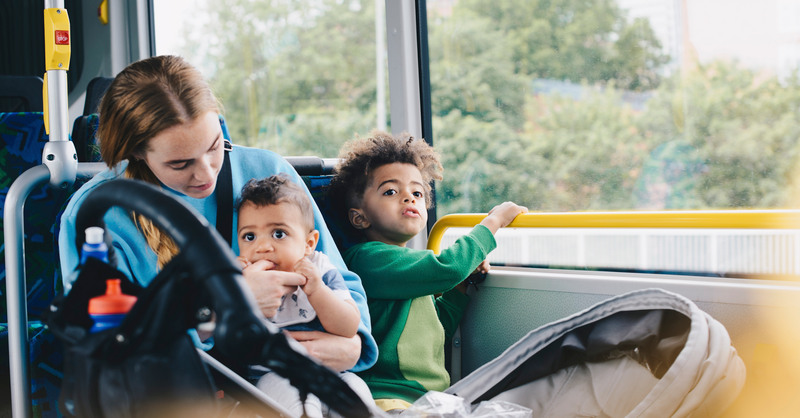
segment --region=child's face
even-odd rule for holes
[[[294,265],[305,256],[310,254],[314,251],[318,235],[315,230],[309,231],[302,219],[300,210],[292,203],[279,203],[274,205],[260,206],[247,202],[240,208],[238,216],[238,243],[241,256],[251,263],[261,260],[267,260],[275,264],[275,269],[282,271],[293,271]]]
[[[392,163],[380,167],[372,172],[364,194],[360,208],[354,208],[350,210],[350,221],[358,229],[362,229],[368,239],[394,245],[404,246],[412,238],[426,227],[427,219],[427,213],[425,197],[425,185],[420,172],[416,166],[404,163]]]

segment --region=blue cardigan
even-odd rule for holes
[[[116,268],[145,287],[158,273],[156,256],[125,210],[114,206],[104,216],[107,229],[111,234],[117,261]],[[343,275],[348,288],[361,313],[359,330],[362,340],[362,350],[360,358],[353,371],[361,371],[370,367],[377,361],[377,345],[371,334],[371,327],[364,289],[358,276],[347,269],[318,208],[314,204],[315,226],[321,235],[316,250],[326,254]],[[76,233],[75,223],[77,210],[89,192],[99,185],[118,178],[123,178],[128,161],[123,161],[112,169],[104,170],[79,189],[72,197],[63,214],[58,238],[61,268],[65,288],[68,292],[74,277],[73,272],[79,265],[79,252],[75,245]],[[230,154],[232,173],[232,186],[235,202],[245,182],[252,178],[261,178],[280,173],[285,173],[307,190],[301,178],[290,164],[276,153],[267,150],[234,146]],[[195,199],[165,187],[163,189],[186,202],[204,216],[212,225],[216,225],[216,192],[205,199]],[[238,255],[238,242],[233,239],[233,251]],[[233,212],[233,231],[237,222],[237,214]]]

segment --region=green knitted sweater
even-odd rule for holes
[[[444,342],[450,339],[462,317],[469,298],[453,288],[473,272],[497,244],[488,228],[478,225],[468,234],[459,238],[455,243],[437,255],[429,250],[419,250],[376,242],[367,242],[355,245],[343,253],[343,257],[349,268],[360,276],[366,292],[373,333],[379,348],[378,362],[371,368],[359,373],[370,388],[375,399],[401,399],[412,403],[429,390],[442,391],[449,387],[450,379],[444,364]]]

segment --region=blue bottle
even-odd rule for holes
[[[97,258],[106,263],[108,263],[108,248],[104,241],[104,228],[96,227],[90,227],[85,230],[85,242],[82,247],[81,258],[81,264],[84,264],[87,258],[92,257]]]

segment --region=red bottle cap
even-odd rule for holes
[[[90,299],[88,309],[89,315],[102,314],[118,314],[127,313],[135,303],[137,299],[135,296],[123,294],[121,290],[121,279],[106,279],[107,285],[106,294],[99,296]]]

